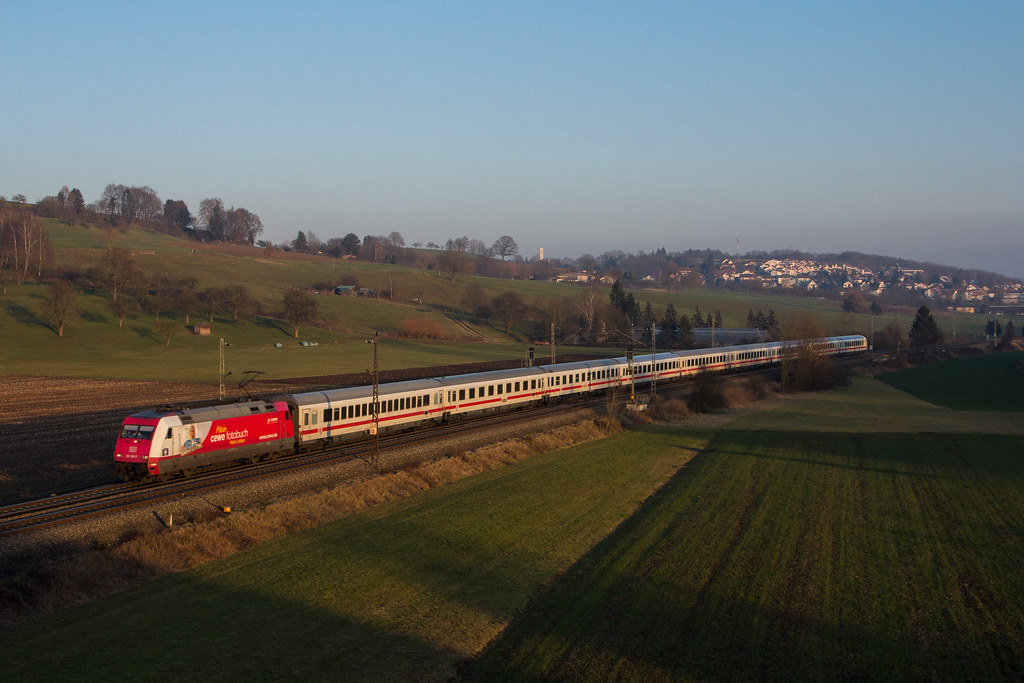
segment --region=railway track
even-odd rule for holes
[[[442,442],[449,437],[468,434],[514,422],[552,416],[568,412],[605,407],[613,400],[625,403],[630,397],[630,389],[622,386],[612,400],[607,395],[578,398],[559,403],[474,417],[423,429],[346,442],[321,451],[290,455],[273,461],[215,469],[193,477],[176,479],[164,483],[137,485],[117,482],[0,507],[0,538],[31,532],[123,511],[191,497],[202,497],[234,484],[359,459],[373,466],[376,452],[428,442]],[[662,396],[689,391],[694,379],[681,381],[659,381],[656,385],[657,393]],[[730,378],[778,373],[777,366],[730,373]],[[640,402],[651,394],[651,387],[644,383],[636,386],[634,394]],[[861,362],[869,356],[861,356]]]
[[[276,460],[249,465],[233,466],[212,470],[192,477],[175,479],[161,483],[141,485],[122,483],[112,483],[0,507],[0,539],[128,510],[191,497],[202,497],[239,482],[256,480],[347,461],[362,460],[372,466],[375,453],[431,441],[442,441],[447,437],[471,433],[526,419],[551,416],[599,405],[602,401],[589,398],[528,410],[520,410],[471,418],[426,429],[380,436],[376,444],[373,438],[347,442],[324,450],[286,456]]]

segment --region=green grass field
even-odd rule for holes
[[[69,676],[77,680],[444,680],[455,674],[456,667],[485,645],[545,583],[566,570],[637,508],[638,504],[701,445],[698,439],[665,433],[647,443],[651,447],[632,454],[629,467],[622,467],[622,451],[630,448],[628,434],[590,446],[534,457],[516,466],[503,468],[277,542],[78,610],[56,621],[0,635],[0,653],[10,680],[28,681]]]
[[[440,680],[460,673],[466,680],[920,680],[1018,680],[1024,673],[1024,579],[1017,568],[1024,545],[1024,466],[1020,446],[1024,423],[1003,413],[955,411],[928,403],[868,377],[840,391],[762,403],[732,414],[648,428],[534,458],[330,524],[69,612],[57,619],[0,634],[0,652],[11,680],[81,679]]]
[[[967,411],[982,410],[1024,412],[1024,352],[990,354],[978,357],[966,357],[936,365],[926,365],[878,376],[881,381],[908,392],[926,401],[956,410]]]
[[[243,370],[261,370],[270,378],[360,372],[368,366],[360,343],[376,331],[390,338],[401,337],[408,322],[420,320],[432,325],[449,341],[385,343],[398,353],[382,354],[382,368],[393,368],[524,357],[539,330],[534,320],[543,312],[557,311],[565,318],[559,328],[559,340],[578,326],[571,308],[580,286],[545,282],[461,276],[453,284],[434,270],[277,253],[268,257],[263,250],[251,247],[201,244],[143,230],[110,230],[43,220],[56,252],[57,269],[83,272],[99,263],[108,247],[133,252],[136,267],[147,274],[197,279],[199,289],[242,284],[259,303],[259,315],[244,325],[220,314],[213,321],[211,338],[194,338],[179,311],[164,315],[175,323],[169,345],[150,314],[138,311],[119,329],[106,292],[83,292],[79,297],[80,316],[66,325],[64,338],[58,338],[46,311],[47,285],[9,284],[0,299],[0,373],[217,381],[217,339],[224,337],[231,345],[226,368],[238,377]],[[721,308],[725,326],[745,327],[748,310],[775,310],[779,318],[794,326],[800,318],[814,318],[825,333],[868,333],[895,321],[908,330],[913,312],[901,311],[874,318],[840,312],[837,301],[701,289],[672,292],[639,289],[632,291],[642,306],[649,301],[658,315],[670,301],[680,313],[691,313],[698,304],[706,312]],[[340,282],[343,277],[378,291],[393,290],[392,300],[334,296],[316,296],[320,315],[318,327],[302,326],[299,340],[293,339],[290,325],[279,319],[284,293],[293,287]],[[529,312],[508,336],[499,320],[475,324],[462,304],[467,287],[479,284],[487,298],[508,290],[520,294]],[[981,332],[984,316],[939,316],[938,321],[949,335],[954,324],[960,337]],[[445,315],[453,314],[495,343],[476,342]],[[300,339],[321,344],[313,349],[298,347]],[[537,356],[547,358],[548,348],[540,347]],[[546,324],[537,336],[548,339]],[[559,347],[559,353],[575,353],[573,349]]]

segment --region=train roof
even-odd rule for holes
[[[589,370],[595,368],[601,368],[610,366],[615,364],[612,359],[598,359],[565,363],[548,364],[538,367],[547,373],[570,372],[578,370]]]
[[[373,385],[360,386],[301,393],[291,395],[290,400],[299,406],[329,402],[338,402],[363,398],[372,398]],[[381,383],[378,388],[380,397],[416,392],[423,392],[435,390],[441,386],[437,379],[420,379],[389,383]]]
[[[250,415],[277,412],[278,408],[272,400],[257,400],[226,404],[192,407],[176,406],[169,406],[151,409],[130,415],[128,419],[134,418],[145,419],[158,419],[171,416],[178,416],[182,424],[186,424],[241,417]]]
[[[441,385],[446,387],[493,382],[500,382],[509,379],[540,376],[546,374],[540,368],[536,367],[506,369],[437,378]]]

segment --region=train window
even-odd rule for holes
[[[308,413],[304,413],[303,418],[303,425],[308,427],[309,423],[309,415]]]
[[[471,399],[475,398],[475,389],[476,388],[472,387],[469,390],[469,399]]]
[[[312,423],[313,426],[317,425],[317,421],[318,417],[317,413],[313,412],[311,417]]]
[[[520,391],[520,382],[516,381],[518,382],[515,382],[515,391]]]
[[[331,416],[332,412],[330,408],[325,408],[324,411],[323,419],[325,423],[326,422],[330,421]]]
[[[497,393],[499,396],[503,394],[504,385],[502,384],[498,384],[497,387]]]
[[[335,408],[333,412],[333,419],[338,421],[341,417],[341,411],[344,409],[339,408]]]
[[[466,393],[466,389],[460,389],[459,392],[459,399],[460,401],[465,400]]]
[[[488,387],[488,396],[493,396],[495,392],[495,388],[493,384]]]

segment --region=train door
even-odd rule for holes
[[[318,421],[318,414],[316,410],[303,409],[301,413],[301,429],[303,434],[314,434],[319,432]]]
[[[182,454],[182,444],[183,440],[182,435],[184,428],[180,426],[174,427],[166,426],[161,424],[157,428],[157,434],[162,433],[163,439],[159,451],[161,457],[170,457]]]

